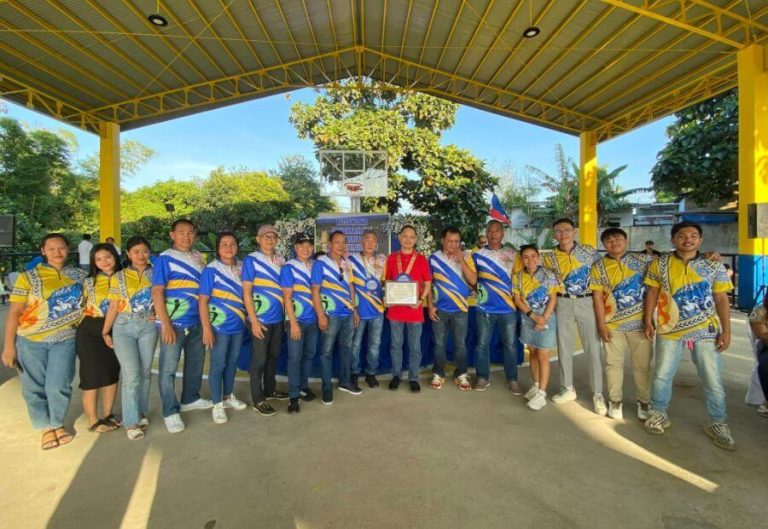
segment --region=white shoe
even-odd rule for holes
[[[552,397],[552,401],[557,404],[562,404],[568,402],[573,401],[577,399],[577,395],[574,386],[564,388],[556,395]]]
[[[244,402],[237,399],[235,395],[231,394],[227,400],[226,398],[223,402],[224,407],[232,409],[239,411],[243,410],[247,408],[247,404]]]
[[[180,409],[181,412],[184,412],[196,410],[209,409],[213,407],[213,403],[209,400],[200,398],[195,401],[191,403],[187,404],[181,404]]]
[[[165,425],[169,433],[179,433],[185,430],[185,425],[179,414],[174,414],[164,418]]]
[[[219,424],[225,424],[228,420],[226,413],[224,404],[221,402],[214,405],[212,411],[212,418],[214,423]]]
[[[650,407],[650,403],[644,403],[640,401],[637,401],[637,415],[638,419],[642,421],[646,421],[649,417]]]
[[[546,392],[540,390],[527,402],[527,406],[534,411],[538,411],[547,405]]]
[[[614,420],[623,421],[623,416],[622,403],[615,403],[611,401],[609,403],[608,416]]]
[[[593,396],[593,400],[594,410],[597,415],[604,416],[607,414],[608,410],[603,395],[599,393],[595,393]]]
[[[539,390],[539,386],[538,383],[534,383],[524,395],[523,395],[525,400],[528,401],[535,397]]]

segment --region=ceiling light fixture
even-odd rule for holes
[[[540,34],[540,28],[536,26],[530,26],[523,31],[523,37],[526,38],[533,38]]]
[[[535,37],[540,34],[541,31],[540,28],[533,23],[533,11],[532,2],[533,1],[529,0],[529,26],[524,30],[522,34],[524,38],[530,39]]]
[[[154,14],[150,14],[147,18],[149,22],[156,26],[161,27],[167,27],[168,23],[167,19],[161,15],[156,13]]]

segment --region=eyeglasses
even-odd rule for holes
[[[573,229],[571,228],[567,228],[569,229],[562,229],[554,230],[553,234],[558,235],[568,234],[573,232]]]
[[[264,234],[266,235],[262,235],[261,238],[269,240],[277,240],[278,237],[276,235],[272,234]]]

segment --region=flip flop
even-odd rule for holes
[[[64,428],[64,427],[60,427],[54,430],[56,435],[58,444],[60,446],[66,445],[72,441],[75,436]],[[64,431],[63,435],[59,435],[58,431]]]
[[[119,428],[111,422],[104,419],[101,419],[92,425],[88,427],[88,430],[93,433],[108,433]]]
[[[127,430],[127,437],[131,440],[140,440],[144,438],[145,436],[144,431],[140,428],[130,428],[128,429]]]
[[[118,428],[122,426],[122,425],[121,421],[117,419],[117,418],[114,414],[110,414],[104,418],[103,421],[110,423],[114,425]]]
[[[42,450],[48,450],[56,448],[60,446],[58,439],[56,435],[55,430],[49,430],[43,433],[42,438],[41,446]]]

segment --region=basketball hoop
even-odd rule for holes
[[[388,191],[388,160],[386,151],[340,150],[320,150],[319,155],[321,173],[322,195],[327,196],[344,196],[352,198],[361,197],[379,197],[386,196]]]

